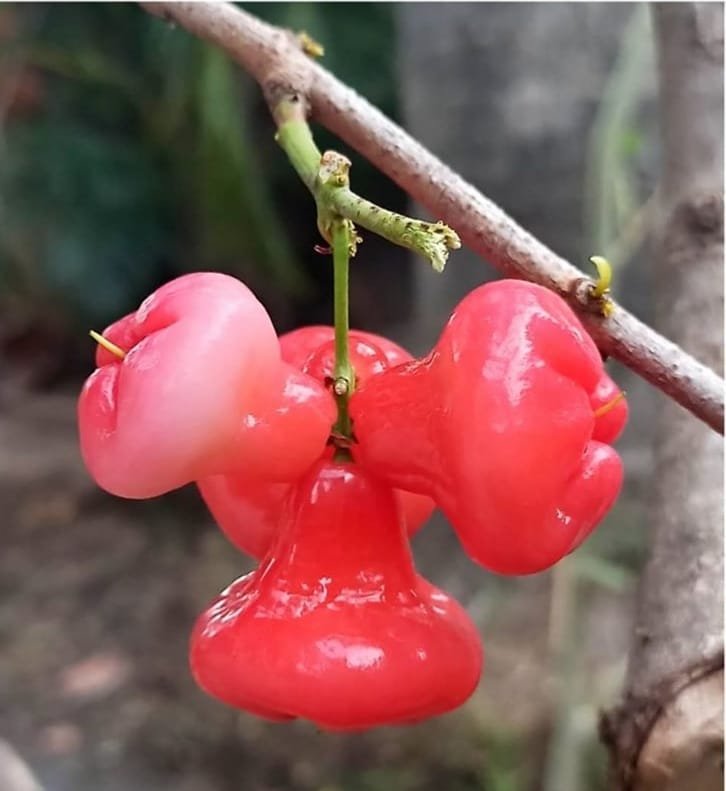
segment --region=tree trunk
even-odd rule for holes
[[[650,555],[640,586],[637,620],[623,702],[602,719],[602,734],[611,751],[613,788],[623,791],[706,791],[723,789],[723,451],[722,438],[669,402],[659,414],[652,493]],[[655,5],[654,20],[659,63],[660,105],[664,158],[654,262],[657,329],[714,369],[722,369],[723,318],[723,5],[679,3]]]

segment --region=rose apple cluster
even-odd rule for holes
[[[350,361],[355,375],[349,408],[354,430],[345,461],[335,451],[334,328],[306,327],[278,337],[265,309],[245,285],[226,274],[200,273],[183,276],[154,292],[137,310],[106,328],[97,353],[97,368],[83,386],[78,408],[81,449],[87,468],[101,487],[118,496],[147,499],[194,481],[221,530],[240,549],[260,560],[256,570],[232,583],[198,619],[189,649],[192,672],[202,688],[222,701],[271,720],[305,718],[328,730],[354,730],[415,722],[453,709],[469,698],[480,677],[483,655],[479,633],[460,604],[416,573],[408,541],[437,507],[442,510],[471,559],[500,574],[528,574],[548,568],[583,542],[615,501],[622,482],[621,460],[611,446],[627,418],[627,404],[605,371],[597,348],[569,307],[549,290],[521,281],[503,280],[476,288],[456,307],[431,353],[419,360],[383,337],[355,330],[349,334]]]

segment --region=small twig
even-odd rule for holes
[[[296,93],[276,96],[276,103],[271,111],[278,126],[277,141],[285,151],[292,165],[315,199],[318,210],[318,227],[324,239],[332,244],[331,223],[334,217],[342,217],[426,258],[437,272],[443,271],[450,251],[460,248],[461,244],[457,234],[443,223],[431,223],[410,218],[383,208],[354,193],[349,186],[350,160],[332,150],[321,154],[316,145],[304,114],[304,106]],[[355,242],[359,241],[353,228],[351,254],[355,255]]]
[[[367,158],[435,216],[454,227],[466,245],[497,267],[503,274],[543,284],[569,301],[580,313],[587,328],[602,351],[621,362],[722,434],[724,415],[724,381],[717,374],[617,305],[609,318],[593,313],[586,280],[581,271],[546,247],[500,209],[365,100],[302,53],[298,37],[267,24],[227,2],[162,2],[142,4],[149,12],[179,24],[201,38],[221,47],[259,82],[272,109],[283,95],[296,94],[306,112]]]

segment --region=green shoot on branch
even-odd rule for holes
[[[460,239],[454,230],[441,222],[431,223],[407,217],[380,207],[351,191],[349,184],[350,161],[342,155],[331,151],[321,154],[314,141],[299,97],[292,96],[278,103],[273,114],[279,126],[276,139],[287,155],[293,167],[312,194],[317,204],[319,230],[327,242],[332,245],[331,222],[333,217],[340,217],[357,224],[397,245],[407,248],[425,257],[437,272],[443,271],[450,252],[461,247]],[[352,230],[350,255],[355,255],[357,241],[361,241]]]

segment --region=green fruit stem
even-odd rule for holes
[[[343,216],[384,238],[392,243],[406,248],[425,257],[439,274],[444,270],[450,251],[461,247],[461,243],[457,234],[442,222],[431,223],[414,219],[383,208],[359,196],[347,188],[342,188],[333,195],[333,207]]]
[[[338,411],[338,419],[334,428],[335,434],[341,439],[352,441],[352,426],[348,407],[349,399],[355,385],[355,375],[350,362],[349,349],[349,270],[350,248],[350,224],[342,218],[336,218],[332,225],[334,272],[334,308],[335,354],[334,379],[333,388]],[[350,458],[346,448],[338,448],[346,451],[345,456]]]
[[[316,196],[316,184],[321,158],[321,153],[314,141],[310,128],[305,120],[284,120],[279,124],[276,139],[285,152],[290,162],[300,178],[313,195]]]

